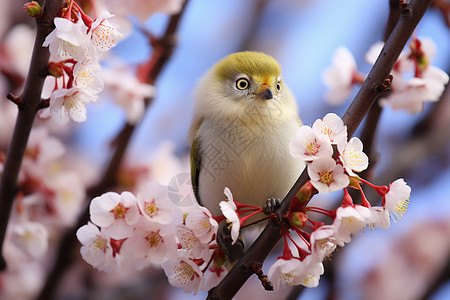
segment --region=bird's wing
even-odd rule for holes
[[[202,205],[200,198],[199,191],[199,179],[201,164],[200,141],[200,140],[195,133],[199,128],[202,122],[201,120],[193,123],[191,130],[192,135],[191,136],[192,143],[191,144],[191,153],[190,157],[191,173],[191,181],[194,193],[197,200],[200,205]]]

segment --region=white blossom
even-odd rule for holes
[[[400,178],[390,184],[388,192],[384,195],[384,206],[389,212],[394,221],[401,220],[406,212],[409,202],[410,195],[411,189],[404,180],[405,179]]]
[[[110,237],[101,231],[93,224],[89,222],[88,224],[83,226],[78,229],[76,234],[78,239],[82,245],[80,250],[82,258],[88,263],[92,265],[96,269],[107,272],[111,272],[115,270],[119,267],[119,261],[117,256],[113,256],[113,251],[110,242]]]
[[[318,134],[320,134],[328,138],[331,143],[337,145],[339,152],[343,152],[342,151],[347,143],[347,128],[344,124],[341,118],[337,115],[333,113],[328,113],[323,119],[319,119],[314,122],[312,129]]]
[[[142,215],[151,222],[156,222],[160,224],[166,225],[170,224],[177,225],[182,223],[182,214],[180,208],[171,202],[168,196],[167,189],[163,186],[157,183],[150,182],[138,193],[137,198],[138,206]]]
[[[81,89],[88,94],[95,95],[102,91],[104,86],[103,80],[101,78],[100,73],[101,67],[98,62],[94,58],[87,57],[81,61],[76,63],[73,70],[75,81],[75,85]]]
[[[57,123],[62,124],[66,124],[69,120],[69,118],[76,122],[83,122],[87,119],[85,106],[88,102],[97,100],[94,96],[86,93],[80,88],[75,86],[69,89],[65,89],[63,88],[55,90],[52,94],[50,100],[50,108],[51,116]]]
[[[75,23],[68,19],[56,17],[54,20],[55,28],[46,38],[42,46],[45,47],[49,46],[49,50],[51,54],[57,61],[72,58],[78,61],[82,60],[87,53],[88,47],[88,41],[86,33],[87,29],[81,18]]]
[[[11,233],[11,237],[14,244],[24,253],[29,256],[33,258],[38,258],[45,254],[48,248],[49,239],[49,235],[48,231],[44,225],[38,222],[23,221],[16,224],[11,224],[12,228]]]
[[[209,243],[214,237],[217,233],[218,225],[217,221],[213,219],[211,212],[207,208],[199,206],[195,206],[195,208],[190,210],[185,220],[186,226],[193,231],[195,235],[200,241],[202,243]]]
[[[332,156],[333,152],[332,146],[330,141],[321,135],[314,131],[311,127],[304,125],[298,129],[294,138],[290,142],[290,152],[292,156],[306,161],[310,161],[315,160],[322,156]]]
[[[346,47],[340,46],[335,51],[332,58],[332,65],[324,71],[322,77],[325,84],[329,89],[326,95],[327,101],[331,104],[337,105],[342,103],[349,98],[351,92],[353,87],[353,81],[354,77],[357,72],[357,68],[355,60],[352,54]]]
[[[100,15],[93,22],[89,31],[89,37],[92,41],[93,45],[100,51],[107,51],[113,47],[117,45],[119,39],[123,36],[107,19],[114,17],[110,13],[106,11],[102,11]]]
[[[104,227],[108,234],[110,236],[115,239],[122,239],[130,236],[133,229],[133,225],[137,223],[140,215],[138,210],[136,197],[131,192],[124,192],[120,195],[113,192],[109,192],[97,197],[92,200],[89,208],[91,221],[98,226]]]
[[[326,193],[339,190],[345,188],[350,182],[348,176],[344,173],[344,169],[341,165],[336,163],[334,159],[330,157],[324,157],[319,160],[314,161],[310,164],[309,164],[307,169],[312,185],[321,193]]]
[[[356,137],[352,137],[342,152],[341,156],[346,172],[351,176],[357,175],[353,172],[360,172],[364,170],[368,167],[369,162],[368,157],[363,151],[363,145],[360,139]]]
[[[221,210],[228,224],[229,228],[231,227],[231,230],[232,244],[235,244],[239,236],[240,226],[240,220],[236,210],[237,210],[236,204],[234,203],[233,196],[229,188],[225,188],[224,193],[227,197],[227,201],[221,201],[219,204]]]
[[[194,296],[198,293],[203,282],[203,273],[197,264],[188,258],[180,256],[178,260],[174,261],[167,261],[162,263],[161,265],[169,281],[172,286],[182,288],[184,292],[189,293],[193,292]]]
[[[147,266],[151,263],[158,265],[168,259],[172,260],[176,259],[177,253],[177,244],[173,228],[167,226],[163,226],[157,223],[147,221],[146,219],[142,219],[137,225],[131,236],[123,243],[121,251],[131,260],[136,269],[141,269]]]

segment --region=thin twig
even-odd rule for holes
[[[382,113],[382,108],[377,101],[370,109],[367,115],[366,120],[363,127],[360,138],[364,146],[365,153],[368,155],[370,163],[369,167],[361,175],[361,176],[368,179],[372,178],[371,170],[373,170],[378,160],[378,154],[375,149],[375,145],[377,126]],[[400,12],[404,5],[404,1],[398,0],[389,0],[389,15],[384,34],[384,43],[387,40],[398,21],[400,16]],[[396,78],[392,79],[396,81]]]
[[[423,0],[413,0],[406,8],[402,10],[401,17],[387,41],[380,55],[355,98],[343,117],[343,120],[347,127],[348,135],[352,136],[366,114],[377,98],[383,91],[377,88],[388,76],[407,41],[418,23],[433,0],[421,1]],[[279,225],[270,222],[254,243],[246,253],[230,271],[220,284],[209,292],[208,299],[231,299],[253,273],[248,267],[253,263],[262,263],[266,258],[277,243],[281,237],[280,229]],[[285,198],[280,209],[281,214],[285,213],[289,208],[290,202],[297,192],[308,180],[307,172],[305,170],[300,176]]]
[[[19,111],[12,139],[8,150],[0,185],[0,270],[6,269],[6,263],[2,254],[3,245],[10,214],[15,196],[18,190],[17,180],[31,129],[37,112],[39,107],[43,85],[46,75],[46,69],[49,58],[49,49],[42,47],[45,38],[54,28],[53,20],[57,13],[61,8],[63,4],[63,0],[47,0],[44,6],[44,13],[42,17],[36,20],[37,28],[36,38],[30,67],[25,85],[24,91],[20,97],[22,103],[18,103]]]
[[[66,232],[59,246],[58,254],[52,269],[50,271],[38,299],[43,300],[51,299],[53,296],[59,283],[67,269],[72,265],[76,258],[74,250],[78,249],[77,245],[76,232],[78,228],[86,224],[89,219],[89,210],[87,206],[75,226]],[[126,151],[137,124],[133,125],[126,123],[115,140],[114,144],[116,148],[98,184],[88,189],[87,198],[91,199],[108,191],[116,185],[118,172],[123,160]],[[182,10],[177,14],[172,16],[164,34],[158,41],[157,47],[162,47],[155,50],[149,63],[152,67],[147,69],[146,78],[147,82],[153,84],[171,56],[173,50],[176,32],[188,1],[185,1]],[[147,108],[152,101],[152,97],[145,100]]]

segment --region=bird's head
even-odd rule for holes
[[[212,116],[216,118],[238,118],[246,123],[266,121],[277,122],[293,114],[297,115],[297,108],[292,95],[281,78],[281,67],[275,59],[263,53],[249,51],[233,53],[218,62],[202,80],[197,89],[197,108],[197,112],[204,116]]]

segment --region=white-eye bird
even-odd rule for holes
[[[195,93],[196,103],[192,126],[190,130],[191,147],[191,178],[195,194],[200,204],[206,207],[215,215],[221,215],[219,201],[225,201],[224,188],[229,187],[235,200],[244,204],[263,206],[269,198],[283,199],[305,167],[303,162],[291,156],[288,144],[302,124],[298,116],[298,109],[293,96],[281,78],[281,67],[274,58],[259,52],[237,52],[229,55],[214,65],[200,81]]]

